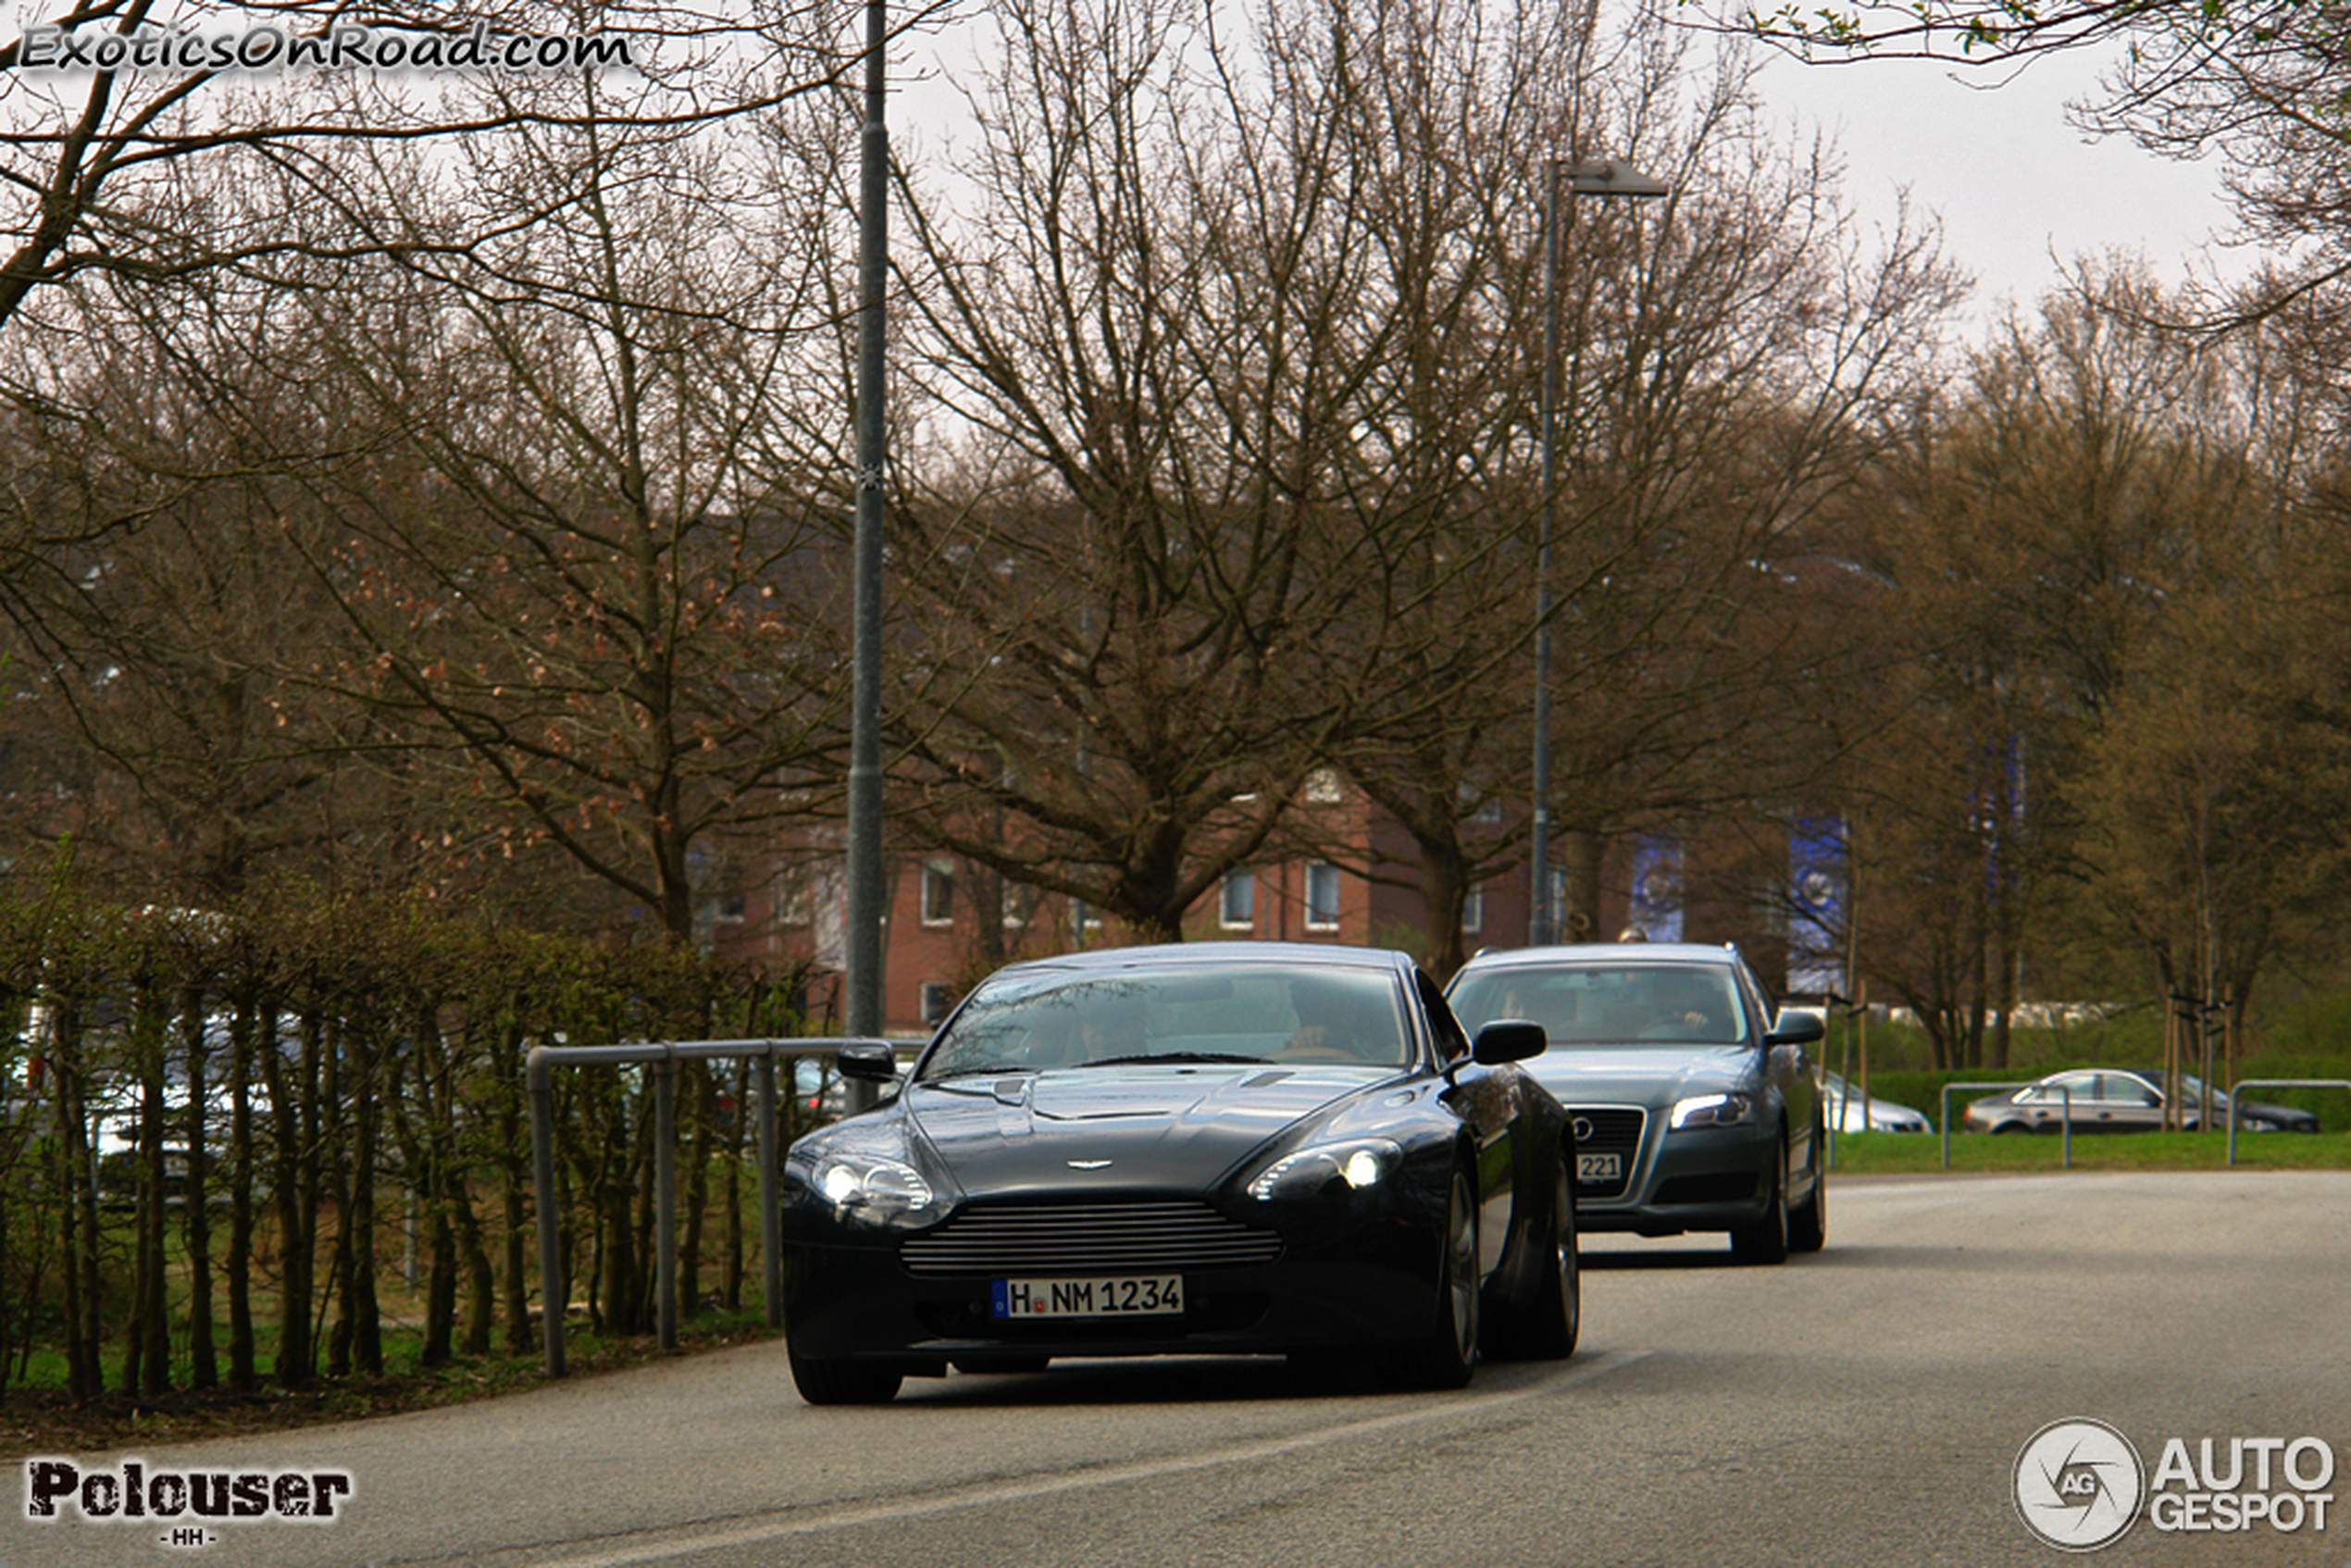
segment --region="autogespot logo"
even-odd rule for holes
[[[2084,1418],[2053,1422],[2034,1434],[2018,1454],[2011,1485],[2018,1515],[2032,1533],[2049,1546],[2067,1551],[2088,1551],[2108,1546],[2126,1533],[2136,1519],[2146,1486],[2146,1472],[2135,1448],[2119,1430],[2102,1422]]]

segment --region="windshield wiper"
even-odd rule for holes
[[[1094,1060],[1079,1064],[1083,1066],[1098,1066],[1158,1063],[1265,1064],[1268,1059],[1255,1055],[1195,1052],[1174,1052],[1160,1053],[1143,1053]]]

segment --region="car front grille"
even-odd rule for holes
[[[1647,1114],[1639,1108],[1572,1106],[1568,1108],[1577,1155],[1615,1152],[1619,1157],[1619,1177],[1611,1181],[1578,1181],[1575,1193],[1579,1199],[1610,1199],[1623,1196],[1635,1176]]]
[[[1197,1201],[1176,1201],[1074,1203],[990,1203],[970,1206],[936,1231],[906,1240],[900,1255],[909,1272],[920,1276],[1140,1274],[1255,1266],[1275,1261],[1283,1250],[1279,1234],[1244,1225]]]

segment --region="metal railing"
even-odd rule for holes
[[[567,1303],[557,1299],[562,1282],[559,1215],[555,1212],[552,1077],[555,1067],[651,1064],[654,1098],[655,1202],[658,1337],[662,1349],[676,1348],[678,1324],[676,1260],[676,1075],[682,1061],[749,1058],[754,1062],[754,1095],[765,1323],[771,1328],[781,1327],[780,1216],[777,1202],[778,1174],[776,1059],[836,1056],[845,1045],[878,1043],[902,1052],[912,1041],[827,1037],[824,1038],[679,1041],[532,1049],[527,1059],[527,1083],[530,1110],[543,1345],[547,1375],[565,1375],[564,1319]]]
[[[1942,1169],[1950,1169],[1951,1093],[1956,1090],[2016,1089],[2026,1086],[2013,1080],[1946,1083],[1942,1089],[1940,1126]],[[2061,1137],[2060,1168],[2070,1168],[2071,1126],[2070,1088],[2054,1086],[2060,1098]]]
[[[2238,1081],[2228,1093],[2230,1104],[2226,1164],[2233,1167],[2236,1162],[2236,1146],[2239,1119],[2238,1110],[2243,1091],[2250,1088],[2271,1089],[2351,1089],[2351,1079],[2255,1079]]]

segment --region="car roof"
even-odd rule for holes
[[[1315,966],[1368,969],[1392,973],[1414,967],[1414,959],[1400,951],[1327,943],[1242,940],[1166,943],[1095,949],[1031,960],[1007,966],[999,974],[1060,972],[1113,971],[1126,968],[1259,965]]]
[[[2104,1073],[2135,1076],[2158,1085],[2163,1076],[2160,1069],[2121,1065],[2094,1064],[2050,1070],[2033,1081],[2038,1082],[2078,1074]],[[2186,1076],[2195,1076],[2183,1067],[2180,1072]]]
[[[1725,945],[1657,942],[1611,942],[1555,945],[1486,951],[1471,957],[1462,972],[1499,968],[1636,964],[1698,964],[1731,966],[1739,962],[1736,949]]]

